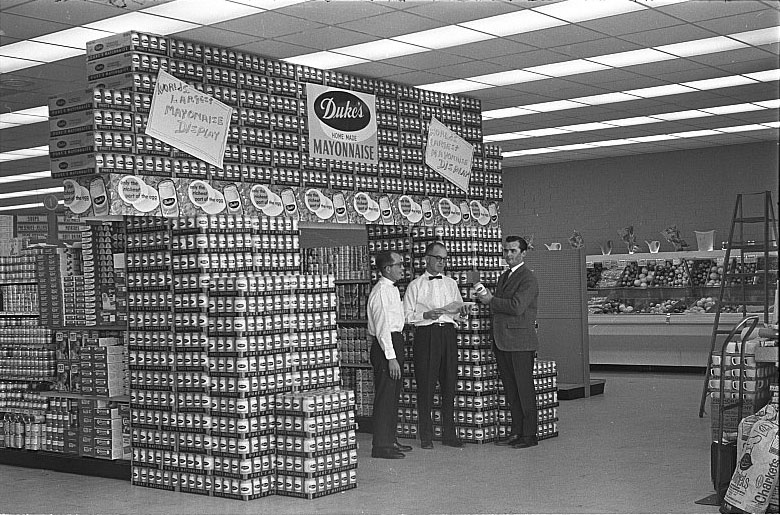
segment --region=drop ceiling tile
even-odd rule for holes
[[[646,47],[652,47],[704,38],[708,38],[713,36],[713,32],[691,25],[678,25],[659,29],[646,30],[639,32],[622,35],[622,38]]]
[[[73,1],[67,2],[26,2],[10,7],[3,6],[3,14],[19,14],[44,21],[61,23],[71,26],[79,26],[132,11],[142,9],[149,6],[136,2],[128,2],[128,8],[115,7],[107,3]]]
[[[442,24],[453,24],[465,22],[515,11],[517,7],[508,2],[420,2],[405,11],[436,20],[440,20]]]
[[[643,10],[579,23],[580,26],[606,34],[614,36],[619,36],[624,34],[633,33],[650,29],[659,29],[676,25],[683,23],[682,21],[652,9]],[[652,7],[650,2],[649,6]]]
[[[2,33],[3,39],[8,38],[23,40],[71,28],[71,26],[66,24],[55,21],[42,20],[25,16],[4,12],[0,20],[0,33]],[[8,44],[4,40],[2,44]]]
[[[416,85],[442,81],[448,79],[425,71],[410,71],[409,69],[391,65],[381,62],[374,62],[347,67],[342,70],[348,73],[354,73],[366,77],[378,78],[406,85]]]
[[[349,3],[343,2],[336,4],[332,2],[306,2],[285,7],[284,14],[303,19],[316,20],[330,26],[339,26],[350,23],[366,25],[366,19],[394,12],[391,8],[381,3],[375,2],[353,2]]]
[[[747,48],[692,57],[688,58],[690,61],[709,66],[717,67],[745,61],[749,61],[766,58],[769,55],[764,51],[753,47]]]
[[[537,48],[519,43],[505,38],[497,38],[484,41],[450,47],[442,51],[456,55],[476,59],[485,60],[498,58],[502,56],[512,56],[538,50]]]
[[[557,45],[549,47],[550,50],[573,59],[581,59],[605,55],[615,53],[636,50],[642,48],[640,45],[622,39],[610,37],[601,37],[603,38],[573,44]]]
[[[712,90],[712,93],[732,99],[736,103],[749,102],[757,99],[780,98],[779,83],[757,83],[748,85],[732,87],[733,88],[723,88],[716,90]]]
[[[279,37],[277,40],[316,49],[317,51],[328,50],[374,41],[376,38],[363,33],[348,30],[333,26],[325,26],[301,34],[297,34]]]
[[[698,22],[697,25],[722,34],[755,30],[772,27],[780,25],[780,12],[771,9],[763,10],[717,18]]]
[[[483,61],[478,61],[452,55],[439,57],[440,52],[427,52],[425,53],[391,59],[384,61],[388,64],[399,66],[410,69],[426,70],[438,75],[452,79],[464,77],[474,77],[480,75],[495,73],[503,70],[495,64]],[[449,64],[443,64],[441,60],[450,61]]]
[[[2,152],[15,149],[36,147],[48,144],[49,134],[48,122],[47,122],[7,128],[2,130],[2,137],[0,137],[0,147]]]
[[[721,69],[699,65],[689,62],[689,67],[683,69],[666,72],[661,72],[653,76],[662,80],[666,83],[679,83],[716,78],[734,74]]]
[[[722,126],[758,123],[762,123],[777,122],[780,118],[780,113],[775,109],[771,110],[765,110],[731,114],[718,117]]]
[[[687,22],[701,22],[714,19],[740,15],[740,14],[764,10],[769,11],[767,7],[759,2],[697,2],[687,2],[661,7],[658,9],[665,13],[678,18]]]
[[[594,81],[590,84],[595,84],[602,90],[601,93],[606,93],[633,90],[631,89],[649,88],[657,86],[663,86],[669,83],[655,77],[651,77],[628,72],[623,72],[625,78],[613,81],[598,82]],[[599,72],[598,75],[605,73],[613,73],[611,72]]]
[[[339,25],[341,28],[372,35],[374,39],[381,38],[388,38],[405,34],[422,31],[439,27],[443,24],[431,18],[421,16],[405,11],[393,11],[387,13],[355,21],[343,23]]]
[[[590,85],[598,85],[601,87],[607,87],[611,90],[614,90],[609,84],[619,81],[631,81],[646,80],[644,77],[626,69],[622,68],[611,68],[588,74],[567,77],[564,79],[574,82],[578,82]]]
[[[507,38],[524,44],[534,46],[540,48],[549,48],[553,46],[571,45],[594,40],[602,39],[604,35],[597,32],[575,24],[569,24],[562,26],[549,28],[541,30],[509,36]]]
[[[490,62],[509,69],[521,69],[568,60],[559,54],[545,49],[540,49],[515,55],[508,55],[486,58]]]
[[[280,42],[269,39],[264,39],[241,45],[235,46],[235,50],[275,59],[282,59],[294,56],[311,53],[317,50],[288,43]]]
[[[178,37],[204,43],[204,44],[225,47],[238,47],[258,40],[258,37],[238,32],[228,31],[216,26],[203,26],[194,29],[181,32],[176,35]],[[219,24],[223,26],[227,24]]]
[[[225,22],[232,31],[242,33],[248,35],[253,36],[257,39],[266,38],[273,38],[295,34],[304,34],[309,31],[324,27],[325,25],[314,20],[306,20],[283,14],[278,11],[266,11]]]
[[[692,109],[700,109],[719,106],[728,104],[743,103],[734,101],[721,95],[707,91],[702,92],[690,93],[669,97],[663,112],[667,112]]]
[[[47,170],[50,168],[49,156],[43,156],[27,159],[4,162],[0,163],[0,176],[34,172],[38,171]],[[27,147],[5,147],[4,143],[0,141],[0,148],[3,152],[20,148],[29,148]]]
[[[745,74],[772,69],[775,69],[779,67],[780,63],[777,56],[767,55],[768,56],[756,60],[732,63],[720,65],[719,68],[729,74]]]
[[[623,70],[635,73],[643,76],[656,77],[662,74],[667,74],[677,72],[683,72],[691,70],[697,70],[708,67],[706,65],[682,58],[678,58],[661,62],[649,63],[622,68]]]

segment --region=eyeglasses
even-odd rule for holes
[[[442,263],[447,261],[447,257],[445,256],[440,256],[428,254],[426,254],[426,257],[434,258],[435,259],[437,263]]]

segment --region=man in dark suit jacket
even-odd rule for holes
[[[538,342],[535,326],[538,300],[538,283],[533,273],[523,263],[528,246],[526,241],[518,236],[507,236],[503,245],[503,255],[510,269],[501,275],[494,293],[486,292],[478,296],[479,301],[489,306],[492,314],[493,349],[496,356],[497,364],[512,418],[511,435],[497,441],[497,445],[508,445],[514,448],[525,448],[537,445],[537,415],[533,377],[533,368]]]

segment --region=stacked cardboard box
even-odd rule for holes
[[[127,376],[128,372],[127,351],[123,345],[112,345],[114,346],[82,347],[80,355],[81,392],[85,395],[92,395],[100,397],[115,397],[127,394]],[[113,340],[107,337],[100,340]]]

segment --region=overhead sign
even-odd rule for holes
[[[217,167],[222,168],[228,133],[232,112],[232,108],[165,72],[161,69],[158,74],[145,133]]]
[[[379,164],[375,101],[376,97],[372,95],[308,83],[306,87],[307,101],[307,116],[309,132],[309,153],[310,157],[360,163]]]
[[[429,125],[425,156],[425,164],[464,191],[468,191],[472,168],[474,150],[472,145],[442,124],[436,118],[432,118]]]

